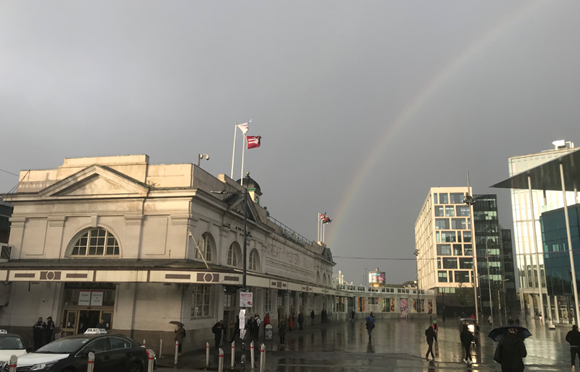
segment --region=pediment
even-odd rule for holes
[[[39,192],[40,196],[46,198],[54,198],[65,197],[69,198],[98,197],[107,197],[116,196],[120,197],[139,196],[146,196],[148,191],[148,187],[140,182],[110,168],[97,165],[92,165],[62,180]]]

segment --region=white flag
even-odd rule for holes
[[[237,125],[240,130],[241,130],[244,135],[248,132],[249,128],[249,124],[250,124],[252,120],[250,120],[250,121],[246,123],[240,124]]]

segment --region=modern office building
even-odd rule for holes
[[[474,195],[474,223],[479,281],[480,311],[486,316],[491,314],[494,319],[503,320],[510,316],[517,316],[519,311],[517,300],[511,236],[511,230],[502,228],[499,223],[497,195],[493,194]]]
[[[472,217],[470,211],[470,207],[463,202],[468,187],[435,187],[430,189],[415,224],[415,234],[417,263],[418,283],[420,289],[434,289],[438,293],[437,300],[438,309],[446,308],[446,315],[463,312],[474,312],[473,277]]]
[[[546,288],[549,295],[553,297],[552,313],[556,322],[572,322],[574,318],[574,297],[570,259],[566,228],[564,207],[541,214],[541,220],[543,247],[546,275]],[[570,232],[571,236],[573,258],[577,284],[580,271],[580,204],[568,206]],[[576,284],[579,289],[580,285]]]
[[[513,222],[513,231],[515,247],[521,310],[526,310],[528,315],[532,315],[541,313],[546,314],[545,310],[539,311],[540,304],[537,275],[539,267],[544,297],[544,307],[551,307],[550,298],[547,297],[543,259],[541,255],[542,245],[540,221],[540,215],[544,212],[563,207],[563,199],[561,191],[549,190],[542,190],[540,185],[534,185],[536,190],[531,190],[533,201],[533,212],[530,206],[530,191],[525,188],[511,188],[511,195]],[[554,149],[542,151],[537,153],[511,157],[508,160],[510,178],[545,163],[577,150],[571,141],[554,141]],[[568,192],[566,197],[568,205],[576,204],[574,192]],[[534,227],[537,235],[534,241]]]

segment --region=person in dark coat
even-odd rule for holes
[[[47,325],[43,322],[42,317],[39,317],[37,322],[33,325],[33,334],[34,346],[34,350],[36,350],[43,346],[43,343],[44,331]]]
[[[303,314],[300,312],[298,316],[299,330],[303,330],[304,318]]]
[[[234,341],[236,339],[236,335],[239,335],[240,333],[240,321],[239,316],[236,316],[235,328],[233,332],[232,338],[230,341],[230,343]]]
[[[278,331],[280,339],[280,346],[283,347],[284,347],[286,331],[286,324],[283,322],[281,322],[278,328]]]
[[[523,372],[525,367],[522,359],[528,355],[523,340],[517,333],[517,329],[511,328],[504,335],[499,346],[500,348],[500,352],[502,372]]]
[[[175,341],[178,342],[178,354],[180,357],[182,350],[182,345],[184,340],[186,336],[186,332],[184,328],[183,329],[183,325],[179,324],[175,330],[174,332],[176,333],[175,337]]]
[[[468,330],[468,327],[465,323],[463,326],[463,330],[461,331],[460,336],[461,343],[465,351],[465,358],[462,360],[466,363],[471,364],[473,363],[471,356],[471,344],[473,340],[473,336],[471,332]]]
[[[44,336],[43,345],[45,345],[51,342],[52,340],[53,335],[55,327],[55,323],[53,322],[52,317],[49,316],[47,319],[46,325],[43,336]]]
[[[435,356],[433,352],[433,342],[438,340],[437,339],[437,335],[433,327],[433,325],[431,325],[425,332],[426,340],[428,344],[428,351],[427,351],[425,359],[429,361],[429,354],[430,352],[433,359],[434,361],[435,357]]]
[[[351,313],[351,321],[354,322],[355,320],[355,310],[352,310]]]
[[[313,309],[311,312],[311,324],[314,324],[315,314]]]
[[[566,341],[570,343],[571,366],[574,371],[575,369],[575,361],[577,353],[580,359],[580,333],[577,325],[573,325],[572,330],[567,333],[566,337]]]
[[[224,333],[226,328],[225,327],[223,320],[221,320],[215,324],[212,328],[212,332],[214,333],[214,337],[216,353],[220,352],[219,351],[219,347],[221,340],[222,336]]]

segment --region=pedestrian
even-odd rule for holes
[[[465,323],[463,326],[463,330],[461,331],[460,336],[461,343],[465,351],[465,357],[463,361],[468,364],[472,364],[473,362],[471,356],[471,344],[473,340],[473,336],[471,332],[468,330],[468,327]]]
[[[315,314],[313,309],[311,312],[311,323],[312,325],[314,324]]]
[[[51,342],[52,340],[53,335],[55,327],[55,323],[53,321],[51,316],[50,315],[47,319],[46,326],[44,330],[44,337],[43,344],[45,345]]]
[[[434,360],[435,360],[435,356],[433,352],[433,345],[434,341],[437,341],[437,335],[436,333],[433,325],[430,325],[428,329],[425,332],[426,339],[428,346],[428,351],[427,351],[425,359],[429,361],[429,354],[430,352],[433,359]]]
[[[516,325],[519,325],[520,323],[519,317],[516,317],[515,322]]]
[[[216,353],[219,353],[219,347],[221,340],[223,334],[224,334],[225,330],[225,326],[223,320],[221,320],[215,324],[212,328],[212,332],[214,333],[214,337]]]
[[[355,312],[354,308],[351,312],[351,321],[354,322],[355,320]]]
[[[293,317],[291,314],[288,319],[288,330],[291,331],[292,331],[293,325]]]
[[[437,321],[433,321],[432,324],[432,326],[436,334],[438,331],[438,326]]]
[[[282,348],[284,347],[286,331],[286,324],[282,321],[279,326],[278,329],[279,327],[278,331],[280,339],[280,345]]]
[[[177,327],[174,332],[176,333],[175,338],[176,343],[178,343],[178,356],[180,356],[182,351],[182,345],[184,340],[186,336],[186,332],[184,328],[183,329],[183,324],[178,324]]]
[[[33,334],[34,346],[34,350],[36,350],[43,346],[43,339],[44,329],[46,328],[46,324],[43,322],[42,317],[39,317],[37,322],[33,325]]]
[[[488,317],[488,321],[489,325],[492,325],[493,323],[492,317],[490,314]]]
[[[375,320],[373,316],[373,315],[372,311],[369,316],[366,319],[366,327],[369,338],[369,341],[371,338],[373,328],[374,330],[375,324]]]
[[[102,329],[106,329],[106,324],[104,320],[104,319],[101,318],[99,323],[96,326],[96,328]]]
[[[303,330],[304,319],[304,315],[300,312],[298,316],[299,330]]]
[[[574,372],[575,368],[575,363],[576,355],[580,356],[580,333],[577,325],[573,325],[572,330],[567,333],[566,337],[566,341],[569,342],[570,346],[571,363],[571,367]]]
[[[264,334],[264,341],[266,338],[266,330],[267,326],[271,324],[269,313],[266,313],[263,323],[264,323],[264,329],[265,327]]]
[[[528,355],[523,340],[517,333],[517,328],[509,328],[507,334],[506,332],[499,343],[502,372],[523,372],[525,367],[522,359]]]
[[[230,343],[236,340],[236,335],[239,335],[240,331],[240,321],[239,316],[236,316],[235,328],[233,331],[232,340],[231,338]]]
[[[249,337],[251,338],[253,337],[254,327],[254,320],[253,316],[250,316],[248,319],[247,323],[246,321],[246,329],[247,329],[249,333]]]
[[[259,332],[261,324],[261,320],[258,314],[256,314],[255,319],[255,326],[254,337],[257,341],[259,337]]]

